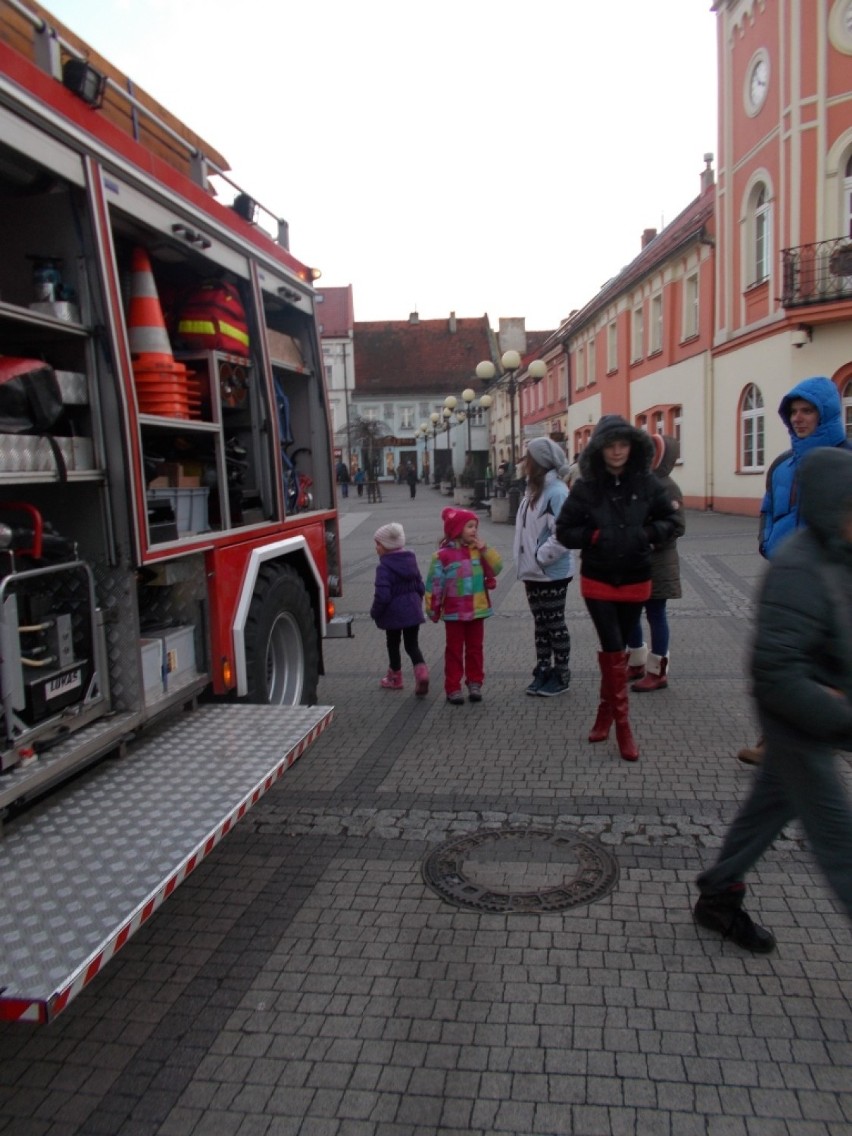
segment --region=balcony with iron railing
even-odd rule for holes
[[[783,280],[782,303],[785,307],[794,307],[852,299],[852,238],[842,237],[782,250],[782,264]]]

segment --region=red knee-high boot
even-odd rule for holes
[[[610,699],[615,722],[616,736],[621,756],[625,761],[636,761],[640,755],[632,732],[628,717],[628,692],[627,659],[623,652],[612,652],[605,655],[607,662]]]
[[[600,689],[600,701],[595,722],[588,736],[589,742],[593,743],[602,742],[608,739],[614,716],[610,696],[610,684],[606,661],[610,657],[608,653],[598,652],[598,661],[601,674]]]

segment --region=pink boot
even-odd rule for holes
[[[403,689],[402,671],[396,671],[389,669],[386,675],[380,681],[380,686],[386,689]]]
[[[429,672],[426,663],[419,663],[414,666],[415,686],[415,694],[418,696],[424,696],[428,693],[429,687]]]

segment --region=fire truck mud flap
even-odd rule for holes
[[[332,721],[333,707],[228,706],[206,706],[149,734],[123,758],[99,767],[11,827],[0,845],[0,1019],[43,1023],[55,1017],[95,976],[244,815],[268,791]]]

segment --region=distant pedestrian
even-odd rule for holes
[[[826,879],[848,915],[852,920],[852,806],[833,753],[836,748],[852,752],[852,452],[831,447],[816,449],[802,460],[798,476],[798,510],[806,527],[786,539],[771,562],[760,591],[751,661],[752,683],[765,745],[764,757],[746,801],[727,833],[715,864],[697,878],[700,895],[693,913],[700,926],[715,930],[742,948],[766,954],[775,948],[774,935],[754,923],[743,909],[744,877],[789,822],[798,816]]]
[[[384,689],[402,689],[404,685],[401,666],[401,644],[413,665],[415,681],[415,695],[422,696],[429,692],[429,672],[419,645],[419,626],[426,621],[423,606],[425,587],[415,554],[405,547],[405,533],[402,524],[392,522],[379,527],[374,536],[379,563],[376,570],[373,600],[370,613],[378,628],[385,631],[389,665],[386,675],[379,682]]]
[[[676,527],[671,539],[656,546],[651,555],[652,588],[650,598],[644,603],[644,611],[649,625],[651,645],[650,653],[644,641],[640,618],[628,639],[628,678],[639,679],[631,685],[631,690],[638,693],[651,692],[666,688],[668,684],[669,646],[670,641],[667,607],[668,600],[680,598],[682,594],[677,541],[685,532],[685,520],[683,510],[683,496],[680,488],[670,475],[680,454],[680,446],[678,438],[658,434],[650,436],[655,450],[651,470],[663,486],[676,511]]]
[[[442,512],[444,537],[432,559],[426,581],[426,610],[432,623],[444,619],[446,638],[444,686],[448,703],[463,705],[462,683],[466,682],[470,702],[481,702],[484,677],[484,620],[493,613],[489,593],[496,585],[496,577],[502,568],[502,559],[496,550],[488,547],[478,534],[479,518],[471,511],[447,506]]]
[[[341,494],[344,499],[348,497],[348,491],[350,480],[350,475],[348,467],[345,462],[341,460],[337,463],[336,470],[336,479],[341,488]]]
[[[364,487],[366,480],[366,475],[364,469],[360,466],[355,470],[354,481],[359,499],[363,495]]]
[[[621,758],[635,762],[640,754],[629,723],[626,643],[651,592],[651,552],[669,540],[676,530],[675,511],[661,483],[649,472],[654,449],[650,437],[618,415],[606,415],[599,420],[580,459],[581,476],[569,493],[556,522],[556,537],[564,547],[581,549],[581,592],[601,644],[598,658],[601,674],[600,700],[596,720],[587,738],[594,743],[607,740],[614,721]]]
[[[553,696],[567,692],[570,684],[570,662],[571,641],[565,618],[566,591],[574,573],[573,553],[559,544],[555,534],[556,520],[568,495],[568,489],[563,479],[568,466],[564,451],[549,438],[536,438],[529,443],[524,461],[526,490],[515,517],[514,556],[517,578],[523,582],[530,611],[533,617],[536,660],[532,681],[526,689],[528,695]]]
[[[410,492],[410,498],[413,499],[416,497],[417,477],[416,467],[409,463],[406,472],[406,479]]]

